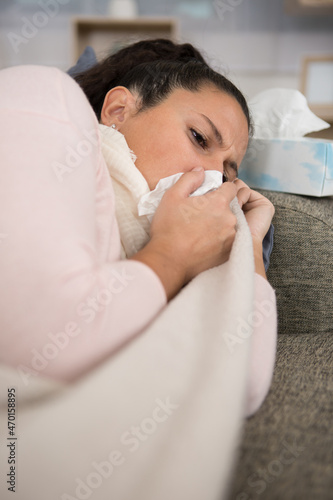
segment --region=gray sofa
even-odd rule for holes
[[[333,500],[333,198],[315,198],[261,190],[275,205],[276,211],[273,222],[275,229],[275,242],[268,277],[277,294],[278,314],[278,339],[276,365],[272,384],[268,395],[260,410],[246,422],[233,479],[228,500]]]

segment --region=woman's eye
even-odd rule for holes
[[[191,132],[195,140],[198,144],[198,145],[204,149],[207,149],[208,145],[208,143],[206,139],[198,132],[195,129],[191,128]]]
[[[230,181],[229,180],[229,178],[227,174],[223,173],[223,183],[226,182]]]

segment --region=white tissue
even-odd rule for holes
[[[254,125],[254,138],[270,139],[273,138],[299,138],[309,133],[331,127],[328,123],[316,116],[309,108],[305,96],[295,89],[273,88],[261,92],[248,102]]]
[[[174,185],[183,174],[184,173],[178,173],[161,179],[156,186],[155,189],[142,196],[138,204],[138,216],[146,215],[150,223],[160,202],[163,196],[168,189]],[[197,196],[205,194],[221,186],[223,181],[222,173],[214,170],[205,171],[205,177],[201,186],[189,196]]]

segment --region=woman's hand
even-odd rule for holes
[[[237,179],[234,183],[237,189],[237,197],[240,205],[245,215],[253,239],[262,241],[264,238],[270,226],[275,210],[273,204],[266,198],[264,196],[248,187],[243,181]]]
[[[205,270],[220,264],[228,260],[236,232],[236,224],[237,220],[230,208],[230,203],[237,193],[237,186],[233,183],[226,183],[212,193],[197,197],[189,197],[202,183],[204,179],[204,170],[186,172],[164,195],[152,221],[150,242],[132,258],[143,262],[152,268],[160,278],[166,290],[169,299],[178,292],[181,287],[198,274]]]
[[[259,193],[251,189],[241,180],[237,179],[234,183],[237,189],[237,197],[240,205],[245,215],[250,231],[252,235],[255,266],[255,271],[263,277],[266,278],[266,274],[263,259],[262,242],[270,226],[275,210],[274,206],[269,200]]]

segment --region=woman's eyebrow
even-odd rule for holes
[[[219,131],[215,125],[206,115],[202,114],[200,114],[207,122],[210,126],[219,145],[221,146],[223,145],[223,141],[221,133]]]
[[[206,115],[202,114],[200,114],[207,122],[210,126],[218,143],[222,148],[223,145],[223,139],[221,134],[215,125]],[[238,166],[236,162],[232,161],[228,161],[228,166],[234,170],[236,174],[237,177],[238,175]]]

